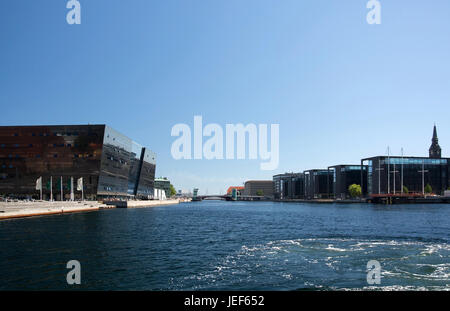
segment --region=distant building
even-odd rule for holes
[[[233,191],[234,188],[237,192],[237,195],[239,195],[243,194],[244,190],[245,187],[241,186],[230,186],[227,190],[227,195],[231,195]]]
[[[328,169],[315,169],[311,170],[304,171],[305,189],[305,199],[321,199],[329,197],[330,189],[330,185],[332,182],[332,175]]]
[[[431,186],[433,193],[443,195],[450,185],[450,179],[449,175],[450,171],[450,158],[441,158],[441,148],[438,143],[437,130],[434,125],[432,141],[432,144],[429,150],[429,157],[393,156],[379,156],[363,159],[361,161],[361,165],[366,164],[368,168],[367,178],[360,178],[367,188],[368,195],[394,193],[398,194],[402,192],[402,185],[406,187],[409,192],[419,193],[423,193],[427,184]]]
[[[154,178],[156,163],[156,154],[106,125],[62,125],[58,126],[0,126],[0,195],[23,197],[39,197],[36,187],[36,180],[42,176],[43,192],[43,199],[49,199],[52,190],[55,199],[61,200],[61,185],[64,199],[70,198],[71,178],[77,179],[83,177],[84,198],[93,200],[105,197],[132,197],[151,198],[154,193]],[[81,192],[77,191],[74,185],[75,198],[81,198]],[[52,184],[49,183],[52,176]]]
[[[368,174],[366,179],[362,179],[368,190],[368,195],[394,193],[398,194],[402,192],[402,184],[407,187],[409,192],[420,193],[424,192],[424,187],[429,184],[432,187],[433,193],[442,194],[449,186],[449,163],[450,159],[443,158],[439,159],[434,159],[423,157],[376,156],[371,158],[364,159],[360,162],[368,165]]]
[[[284,174],[280,174],[273,176],[274,196],[275,199],[303,199],[305,194],[304,185],[304,173],[286,173]]]
[[[179,197],[192,197],[193,195],[194,194],[190,191],[186,190],[178,190],[176,196]]]
[[[367,171],[368,167],[359,165],[336,165],[328,168],[331,174],[331,185],[329,188],[331,198],[340,199],[345,199],[350,197],[349,190],[349,186],[353,184],[361,185],[361,175],[363,178],[367,178]],[[366,183],[361,187],[363,195],[367,194],[367,187]]]
[[[166,198],[171,196],[170,190],[171,190],[170,184],[171,185],[169,180],[165,177],[160,177],[162,178],[156,178],[155,181],[154,185],[155,189],[159,189],[164,190]]]
[[[243,195],[248,196],[258,196],[260,195],[268,197],[273,197],[273,181],[269,180],[253,180],[245,182],[244,192]]]

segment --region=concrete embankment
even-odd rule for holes
[[[105,201],[104,203],[110,206],[113,206],[119,208],[143,208],[160,206],[167,205],[178,204],[179,200],[177,199],[175,200],[144,200],[136,201],[132,200],[128,201]]]
[[[104,208],[110,208],[110,206],[94,201],[70,202],[65,202],[57,201],[53,202],[43,201],[37,201],[33,202],[0,202],[0,220],[6,219],[50,215],[69,213],[94,211]]]

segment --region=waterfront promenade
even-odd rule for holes
[[[116,208],[117,206],[95,201],[74,201],[76,202],[66,201],[63,202],[59,201],[50,202],[46,201],[22,202],[0,202],[0,220],[6,219],[51,215],[68,213],[83,212],[96,211],[100,209]],[[163,201],[156,200],[152,201],[122,201],[126,204],[120,207],[130,208],[145,207],[152,207],[164,205],[179,204],[179,200],[165,200]]]

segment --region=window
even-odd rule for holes
[[[59,156],[56,154],[54,154],[53,157],[56,158]]]
[[[42,155],[38,154],[37,153],[36,158],[40,158],[41,156]]]

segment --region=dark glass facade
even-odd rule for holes
[[[106,196],[118,196],[123,197],[152,195],[155,169],[155,154],[109,127],[105,125],[64,125],[60,126],[0,126],[0,194],[5,195],[23,197],[39,197],[39,191],[35,189],[37,179],[42,176],[43,180],[43,195],[45,200],[50,197],[50,177],[53,177],[51,186],[55,200],[61,200],[60,181],[62,179],[64,199],[70,199],[70,179],[73,178],[75,183],[78,178],[83,177],[85,199],[95,199]],[[81,194],[74,185],[75,198],[80,198]]]
[[[316,169],[312,170],[304,171],[305,188],[305,199],[320,199],[329,197],[329,188],[332,181],[332,174],[326,169]]]
[[[274,190],[274,199],[303,199],[305,194],[304,187],[304,173],[287,173],[285,174],[281,174],[273,176]]]
[[[345,199],[350,197],[349,190],[349,186],[353,184],[361,185],[361,173],[363,178],[367,180],[367,172],[368,168],[367,166],[353,165],[338,165],[327,168],[332,176],[332,180],[330,188],[330,197],[337,199]],[[361,186],[363,195],[367,195],[367,183],[365,183]]]
[[[401,193],[402,187],[401,188],[403,178],[403,185],[407,187],[410,192],[419,193],[423,193],[423,187],[429,184],[432,187],[433,193],[441,195],[450,186],[449,173],[449,169],[450,159],[445,158],[435,159],[423,157],[395,157],[379,156],[361,160],[363,164],[367,164],[368,168],[367,178],[362,178],[363,183],[367,185],[368,195],[394,193],[398,194]]]

